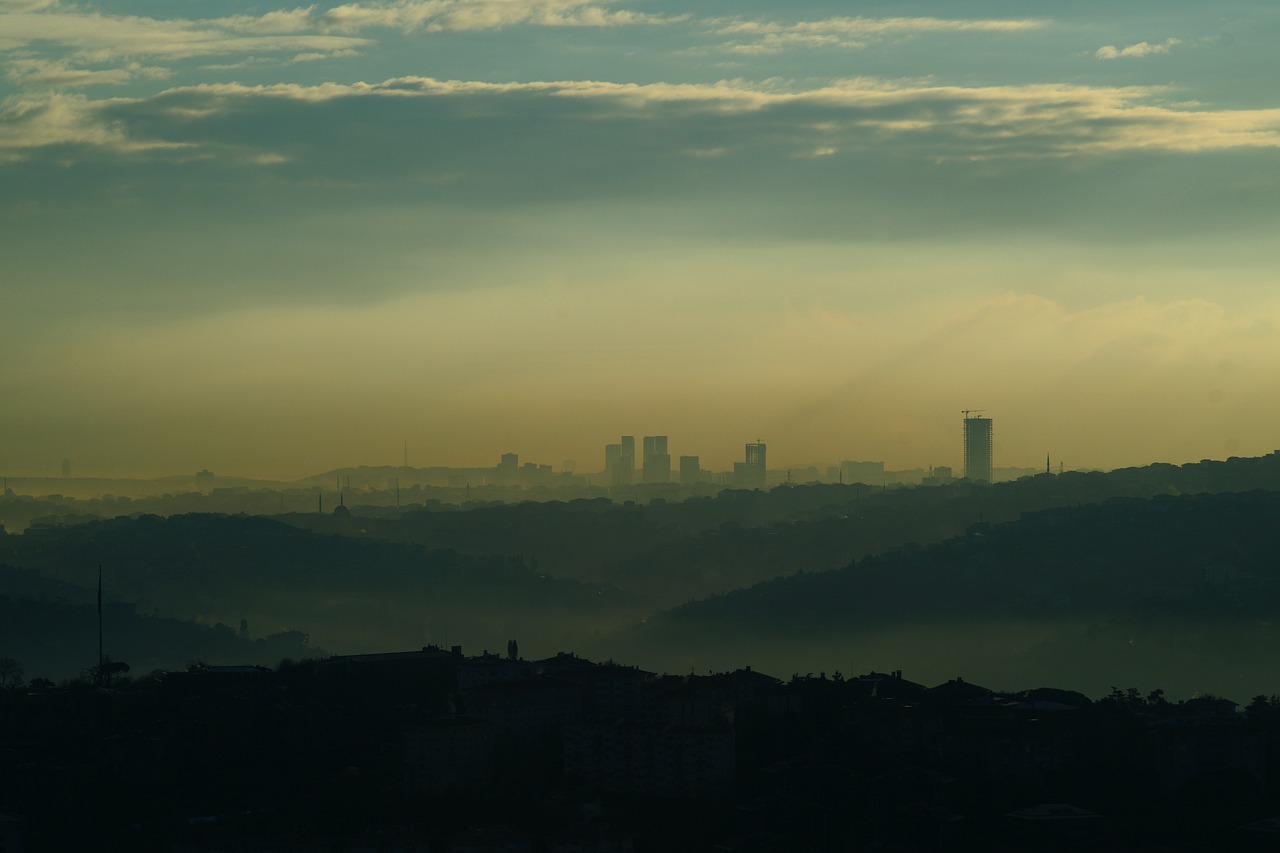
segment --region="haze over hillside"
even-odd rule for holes
[[[60,509],[23,533],[0,536],[0,562],[18,567],[0,591],[16,599],[66,597],[30,580],[70,582],[85,602],[102,565],[108,601],[134,606],[139,613],[244,629],[248,641],[295,630],[319,648],[339,652],[408,649],[432,643],[496,649],[511,638],[538,655],[573,647],[670,671],[754,664],[785,672],[801,666],[830,669],[907,668],[939,680],[966,661],[966,673],[1022,684],[1053,674],[1062,685],[1092,692],[1150,677],[1188,692],[1242,688],[1267,674],[1258,650],[1270,645],[1270,513],[1280,484],[1280,455],[1270,457],[1033,477],[990,486],[967,483],[887,490],[855,485],[793,486],[635,505],[601,498],[507,504],[352,506],[265,518],[218,514],[139,515],[101,520],[64,511],[105,504],[37,502],[41,510]],[[0,499],[0,517],[32,502],[12,496]],[[189,508],[188,498],[175,495],[173,508]]]

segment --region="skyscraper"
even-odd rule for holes
[[[667,436],[645,436],[643,440],[643,482],[648,483],[669,483],[671,471],[671,460],[668,451]]]
[[[619,485],[618,479],[621,456],[621,444],[606,444],[605,449],[605,456],[604,473],[611,485]]]
[[[992,418],[970,417],[966,411],[964,421],[964,476],[971,481],[993,483]]]
[[[620,441],[621,448],[619,465],[627,469],[625,476],[625,482],[630,484],[635,467],[636,451],[635,437],[630,435],[622,435]]]
[[[764,489],[766,485],[766,444],[762,442],[745,444],[745,462],[734,464],[734,488],[751,489]]]
[[[684,455],[679,457],[679,461],[680,479],[681,485],[695,485],[701,480],[700,457],[698,456]]]

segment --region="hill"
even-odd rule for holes
[[[895,656],[896,660],[864,661],[884,665],[903,662],[935,670],[965,656],[985,661],[987,680],[1033,675],[1046,678],[1071,672],[1067,685],[1096,692],[1141,674],[1194,690],[1229,679],[1276,680],[1270,664],[1280,641],[1280,628],[1270,622],[1280,607],[1280,526],[1280,492],[1252,491],[1247,493],[1114,499],[1099,504],[1031,513],[1013,523],[973,525],[965,535],[928,547],[907,547],[830,572],[802,573],[696,601],[655,616],[618,639],[633,653],[670,660],[692,649],[730,649],[765,660],[783,650],[798,659],[801,649],[826,649],[817,659],[844,663],[860,649]]]
[[[1178,465],[1160,464],[1116,471],[1037,476],[991,486],[966,484],[903,489],[833,484],[780,487],[767,491],[725,491],[716,496],[676,502],[617,503],[604,499],[512,504],[459,509],[455,507],[410,510],[388,518],[383,510],[352,508],[359,524],[316,513],[288,515],[283,520],[309,530],[411,543],[473,555],[504,554],[536,555],[541,570],[558,577],[616,586],[659,608],[795,573],[826,571],[909,544],[928,545],[960,536],[974,524],[1013,521],[1027,512],[1101,502],[1115,497],[1150,498],[1156,496],[1280,489],[1280,454]]]
[[[430,641],[498,644],[517,635],[524,643],[554,645],[635,615],[627,596],[607,587],[549,578],[517,557],[469,557],[450,551],[429,551],[417,545],[379,542],[357,537],[315,534],[274,520],[245,516],[187,515],[166,518],[147,516],[31,530],[22,535],[0,536],[0,560],[82,588],[93,587],[100,564],[108,601],[135,603],[142,612],[209,624],[248,622],[252,637],[298,628],[336,652],[420,647]]]

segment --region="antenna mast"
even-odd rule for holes
[[[98,656],[97,683],[100,688],[103,684],[104,677],[103,666],[104,661],[103,652],[103,627],[102,604],[102,567],[99,563],[98,571],[97,606],[98,628]]]

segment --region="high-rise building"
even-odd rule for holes
[[[645,436],[643,440],[643,482],[648,483],[669,483],[671,471],[671,460],[668,451],[668,445],[667,436]]]
[[[681,455],[679,459],[680,483],[685,486],[697,484],[701,479],[700,456],[685,456]]]
[[[519,457],[517,453],[502,453],[499,464],[495,467],[493,475],[495,483],[499,483],[508,484],[514,482],[518,474],[519,468]]]
[[[992,422],[991,418],[965,416],[964,421],[964,477],[972,481],[989,483],[993,482]]]
[[[744,489],[764,489],[766,485],[766,444],[762,442],[745,444],[745,462],[734,464],[734,487]]]
[[[620,444],[607,444],[605,448],[605,474],[611,486],[625,486],[631,484],[633,468],[633,457],[624,455],[624,445]]]
[[[628,469],[625,482],[630,483],[635,467],[636,451],[635,436],[623,435],[620,440],[621,448],[620,464]]]

